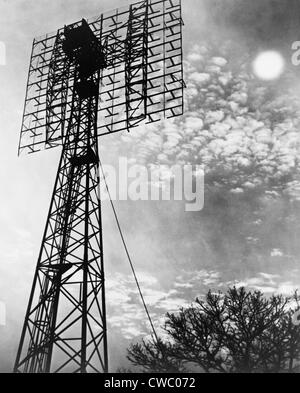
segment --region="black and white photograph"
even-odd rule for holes
[[[300,0],[0,0],[0,374],[65,374],[78,373],[103,374],[98,385],[108,390],[139,391],[167,388],[199,391],[203,374],[300,374]]]

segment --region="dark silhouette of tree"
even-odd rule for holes
[[[143,340],[142,343],[138,343],[132,346],[128,350],[127,358],[133,365],[138,366],[142,366],[144,372],[165,373],[178,373],[185,372],[186,370],[182,361],[180,358],[173,356],[173,349],[171,344],[167,342],[163,342],[160,338],[157,342],[153,337],[150,341]]]
[[[297,293],[292,297],[286,297],[279,295],[266,298],[260,291],[247,291],[243,288],[234,288],[229,289],[224,295],[220,292],[216,294],[209,291],[204,300],[198,299],[190,307],[180,309],[178,313],[168,314],[164,328],[169,339],[165,342],[160,339],[158,343],[153,340],[132,345],[128,350],[128,358],[133,365],[138,366],[145,372],[182,372],[196,367],[199,372],[242,373],[267,373],[294,372],[299,369],[300,359],[300,327],[295,325],[292,319],[296,310],[300,308],[300,299]]]

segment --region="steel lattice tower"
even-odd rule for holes
[[[30,66],[19,151],[36,152],[43,143],[47,149],[62,144],[62,151],[43,238],[14,369],[15,372],[108,372],[108,364],[102,231],[98,142],[98,136],[135,127],[145,120],[149,122],[158,121],[161,116],[172,117],[180,115],[183,109],[182,48],[181,28],[182,24],[180,0],[140,1],[122,13],[118,10],[89,22],[83,20],[59,30],[56,34],[34,40]]]

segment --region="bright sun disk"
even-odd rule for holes
[[[285,64],[284,60],[282,56],[279,52],[273,51],[266,51],[259,54],[256,58],[253,63],[253,70],[256,76],[261,79],[266,80],[272,80],[277,78],[283,73]]]

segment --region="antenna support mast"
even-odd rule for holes
[[[169,118],[179,116],[183,111],[182,42],[181,28],[182,24],[180,0],[149,0],[135,3],[126,11],[118,10],[90,21],[82,20],[34,41],[30,65],[19,151],[33,153],[41,149],[62,146],[62,151],[30,296],[15,364],[14,371],[28,373],[71,372],[108,372],[108,359],[101,207],[98,142],[99,136],[136,127],[142,123],[159,121],[163,117]]]

